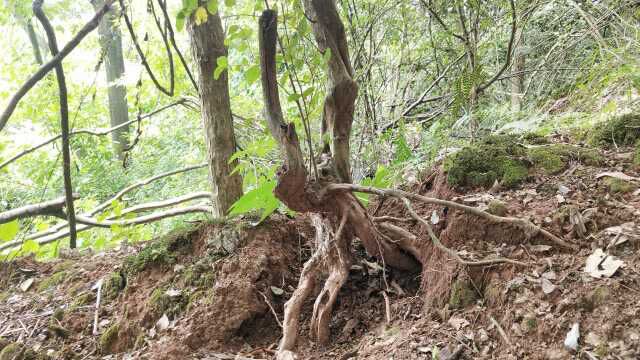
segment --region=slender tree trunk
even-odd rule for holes
[[[227,162],[236,149],[236,143],[230,104],[227,70],[223,71],[217,79],[214,78],[214,72],[217,65],[217,59],[222,56],[227,56],[227,50],[224,44],[224,34],[220,17],[218,13],[213,14],[209,13],[206,21],[198,25],[193,21],[189,21],[188,27],[193,55],[197,63],[198,86],[200,90],[201,114],[205,131],[205,136],[208,152],[208,158],[214,206],[213,215],[217,217],[221,217],[227,214],[230,206],[242,196],[242,179],[238,173],[230,174],[237,165],[237,161]],[[204,1],[200,1],[201,5],[205,5]]]
[[[25,31],[26,31],[33,49],[34,55],[35,60],[38,65],[43,65],[43,59],[37,35],[33,26],[30,19],[25,22]]]
[[[116,23],[118,19],[118,15],[113,7],[110,11],[105,14],[99,25],[98,31],[101,48],[104,53],[104,64],[108,86],[108,94],[110,118],[111,127],[115,127],[128,121],[128,108],[126,92],[126,86],[118,81],[124,76],[124,64],[121,33]],[[112,141],[114,153],[120,160],[124,157],[124,151],[129,145],[129,127],[125,126],[112,133]],[[104,5],[104,0],[90,0],[96,11]]]
[[[520,40],[518,46],[515,51],[515,56],[512,68],[511,89],[511,103],[513,111],[520,111],[522,107],[522,103],[524,90],[525,74],[524,75],[525,65],[525,56],[523,51],[524,41],[523,35],[521,32],[517,35]]]

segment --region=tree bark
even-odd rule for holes
[[[98,29],[101,48],[104,55],[105,70],[108,89],[108,95],[110,119],[111,128],[128,122],[128,106],[125,85],[118,81],[124,76],[124,63],[122,47],[122,38],[121,33],[117,24],[118,16],[115,9],[111,8],[104,16],[100,22]],[[129,126],[124,126],[111,133],[114,154],[121,160],[124,155],[124,151],[129,147]],[[90,0],[96,11],[104,5],[104,0]]]
[[[27,20],[24,26],[30,41],[34,54],[34,59],[38,65],[43,65],[43,59],[38,38],[32,23],[31,24],[31,20]]]
[[[524,93],[525,71],[525,56],[523,51],[524,43],[524,37],[520,29],[519,32],[518,37],[519,39],[518,46],[515,50],[513,66],[512,66],[511,89],[511,99],[512,111],[520,111],[522,107],[522,102]]]
[[[191,18],[188,23],[188,30],[190,35],[192,52],[197,64],[198,85],[200,90],[201,114],[204,127],[207,147],[214,208],[213,213],[214,217],[222,217],[226,215],[231,205],[242,196],[242,179],[238,173],[230,174],[237,165],[237,161],[227,162],[236,149],[236,144],[230,103],[227,70],[223,71],[216,80],[213,75],[217,65],[217,59],[222,56],[227,56],[227,50],[224,44],[224,34],[220,17],[218,13],[213,14],[208,13],[207,20],[199,25]],[[199,1],[200,5],[206,7],[206,2]]]

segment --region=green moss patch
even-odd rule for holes
[[[191,239],[190,235],[193,230],[192,228],[177,230],[163,237],[151,242],[137,254],[129,256],[124,260],[124,270],[127,275],[134,275],[154,265],[170,265],[176,262],[176,252],[180,249],[185,247],[191,244]]]
[[[615,143],[617,145],[631,145],[640,139],[640,114],[631,113],[615,117],[608,120],[595,126],[589,140],[590,143],[594,145],[611,145]]]
[[[616,178],[605,178],[605,184],[608,188],[610,193],[615,194],[623,194],[631,192],[637,190],[638,186],[631,182]]]
[[[477,296],[476,292],[473,288],[473,284],[469,281],[465,280],[455,280],[452,285],[448,304],[450,309],[459,309],[464,308],[475,303]]]
[[[527,149],[527,156],[537,171],[547,174],[555,174],[565,169],[569,161],[574,160],[590,166],[597,166],[603,163],[604,159],[597,150],[590,148],[585,148],[573,145],[563,144],[554,144],[550,145],[533,147]]]
[[[126,278],[122,273],[118,271],[114,271],[107,276],[104,283],[102,292],[106,300],[110,300],[115,299],[120,292],[126,287]]]
[[[17,343],[11,343],[3,347],[2,351],[0,351],[0,360],[46,360],[51,358],[45,354],[40,353],[28,348],[21,344]]]
[[[447,180],[450,185],[457,186],[491,186],[497,180],[507,187],[513,187],[525,180],[528,175],[528,169],[525,160],[525,147],[518,143],[516,136],[499,135],[497,136],[490,136],[476,144],[469,145],[451,156],[444,164],[447,174]]]
[[[565,169],[571,160],[594,166],[601,165],[605,159],[594,149],[565,144],[551,144],[526,146],[520,142],[526,140],[526,138],[521,139],[513,135],[500,135],[489,137],[475,144],[468,145],[453,155],[443,164],[448,174],[447,180],[450,185],[458,187],[490,187],[498,180],[505,188],[511,188],[518,185],[526,180],[530,173],[541,173],[547,175],[555,174]],[[537,144],[543,142],[535,139]]]
[[[49,277],[45,279],[42,280],[38,286],[38,292],[40,292],[48,290],[53,287],[57,286],[62,283],[64,282],[68,275],[68,271],[61,271],[55,273]]]
[[[101,353],[106,354],[114,353],[114,349],[117,342],[120,328],[119,324],[114,324],[105,331],[100,337],[99,342],[99,346]]]
[[[634,152],[633,163],[635,166],[640,167],[640,140],[636,143],[636,147]]]
[[[165,314],[170,318],[174,318],[186,308],[189,302],[189,298],[183,293],[176,295],[171,295],[167,294],[167,287],[159,287],[153,291],[149,299],[149,305],[154,318],[158,318]]]

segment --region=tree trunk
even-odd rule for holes
[[[524,86],[525,78],[524,74],[525,66],[525,56],[523,51],[524,41],[521,31],[518,35],[519,41],[518,47],[515,51],[515,56],[512,68],[511,87],[511,99],[512,111],[520,111],[522,107],[522,99],[524,91]]]
[[[223,71],[217,79],[214,78],[214,71],[217,65],[218,57],[227,56],[227,50],[224,44],[224,34],[220,17],[218,13],[213,14],[208,13],[207,20],[198,25],[190,19],[188,27],[193,55],[197,63],[198,86],[200,90],[201,114],[205,131],[205,136],[208,152],[208,158],[214,205],[214,217],[221,217],[227,214],[230,206],[242,196],[242,180],[239,174],[230,174],[237,165],[237,161],[227,162],[235,150],[236,144],[229,95],[228,79],[227,70]],[[200,0],[200,4],[206,7],[204,2]]]
[[[118,19],[118,15],[113,8],[105,14],[99,25],[99,38],[102,51],[104,54],[104,62],[107,82],[108,84],[108,94],[110,118],[111,127],[115,127],[128,121],[128,108],[126,92],[126,87],[120,81],[124,74],[124,63],[122,47],[122,38],[121,33],[116,23]],[[121,160],[124,155],[124,151],[129,147],[129,127],[125,126],[112,133],[112,143],[114,154]],[[104,4],[104,0],[90,0],[96,10],[100,9]]]
[[[30,19],[25,22],[25,31],[26,31],[33,49],[34,55],[35,60],[38,65],[43,65],[43,59],[38,38],[32,23]]]

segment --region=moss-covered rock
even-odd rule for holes
[[[611,194],[623,194],[635,191],[638,187],[637,185],[631,182],[616,178],[605,178],[605,184],[608,188]]]
[[[506,187],[513,187],[525,180],[528,174],[527,164],[524,160],[525,152],[525,147],[519,144],[515,136],[506,135],[488,136],[478,143],[467,146],[451,156],[444,165],[448,174],[447,180],[450,185],[457,186],[491,186],[497,179]]]
[[[66,270],[64,271],[57,272],[46,278],[41,281],[38,286],[38,292],[45,291],[62,283],[63,283],[68,276],[68,272]]]
[[[11,342],[5,339],[1,338],[0,339],[0,351],[1,351],[7,346],[11,344]]]
[[[470,305],[474,304],[477,299],[477,295],[475,291],[471,282],[467,280],[455,280],[452,285],[448,304],[451,310],[464,308]]]
[[[110,327],[100,336],[99,343],[99,349],[102,354],[110,354],[114,352],[115,348],[118,338],[120,327],[118,322]]]
[[[537,172],[541,172],[548,175],[557,173],[565,169],[570,160],[578,161],[586,165],[595,166],[601,165],[604,161],[603,157],[596,149],[588,148],[565,144],[552,144],[554,145],[538,146],[527,149],[527,155]]]
[[[590,143],[594,145],[610,145],[615,143],[617,145],[633,145],[640,137],[640,114],[632,113],[615,117],[596,125],[589,140]]]

